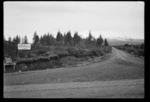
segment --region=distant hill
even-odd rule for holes
[[[144,39],[137,39],[127,38],[123,38],[119,37],[117,38],[107,38],[107,40],[110,46],[111,45],[118,45],[131,44],[136,44],[134,45],[144,43]]]

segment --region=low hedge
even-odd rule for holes
[[[63,63],[61,61],[51,60],[53,61],[43,62],[34,63],[26,64],[20,64],[16,65],[16,70],[18,71],[19,70],[23,71],[36,70],[50,69],[57,67],[57,68],[62,67]]]
[[[62,49],[56,49],[60,51],[58,51],[54,53],[52,52],[48,52],[44,54],[46,56],[41,57],[37,57],[32,59],[24,60],[17,63],[17,70],[25,71],[30,70],[40,70],[49,68],[50,69],[57,67],[57,68],[62,67],[64,62],[61,60],[59,59],[64,58],[66,58],[68,56],[72,56],[78,58],[87,58],[95,56],[102,56],[106,53],[112,52],[111,51],[111,47],[107,46],[109,47],[104,47],[87,50],[85,49],[69,48],[65,49],[61,48]],[[75,60],[71,60],[75,63],[77,59],[73,59]]]
[[[144,56],[144,49],[140,49],[136,48],[127,47],[117,46],[119,47],[115,47],[121,50],[123,50],[129,53],[132,53],[138,56]]]

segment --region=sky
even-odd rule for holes
[[[36,31],[39,36],[49,33],[56,37],[58,31],[59,31],[64,34],[70,30],[72,35],[73,36],[76,30],[80,36],[84,38],[88,36],[90,30],[94,38],[98,38],[101,34],[103,38],[111,38],[120,37],[140,39],[144,39],[144,2],[139,1],[129,2],[130,1],[122,2],[103,2],[98,1],[92,2],[86,2],[84,1],[80,2],[74,1],[53,2],[55,1],[47,2],[24,2],[26,1],[18,2],[14,2],[6,1],[3,3],[4,13],[4,33],[5,39],[8,39],[8,37],[12,37],[12,38],[18,35],[21,37],[27,35],[29,42],[32,42],[34,32]]]

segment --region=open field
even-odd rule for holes
[[[119,86],[117,87],[113,86],[113,85],[108,88],[100,88],[101,91],[98,92],[94,91],[94,90],[98,90],[97,88],[85,89],[87,91],[82,91],[88,94],[84,95],[83,96],[84,97],[113,97],[113,96],[113,92],[118,93],[114,97],[143,97],[144,95],[144,81],[138,81],[136,83],[137,85],[134,84],[134,80],[142,79],[143,80],[144,78],[144,59],[138,58],[131,55],[115,48],[112,48],[112,54],[107,58],[103,61],[99,63],[94,63],[89,65],[77,67],[67,68],[63,68],[53,69],[38,71],[29,72],[4,74],[4,96],[12,97],[20,93],[20,97],[22,97],[26,94],[27,96],[28,92],[24,93],[25,89],[22,93],[21,91],[16,92],[12,91],[6,92],[6,88],[11,87],[10,89],[14,87],[18,87],[15,85],[23,85],[32,84],[45,84],[68,83],[68,84],[74,82],[88,82],[99,81],[108,82],[108,84],[111,80],[116,81],[115,83]],[[60,94],[64,92],[72,92],[72,94],[76,94],[80,91],[81,93],[77,95],[79,96],[69,96],[72,97],[81,97],[82,92],[78,89],[77,89],[70,91],[66,87],[65,91],[57,90],[57,88],[54,92],[52,91],[48,91],[48,90],[44,92],[38,91],[39,92],[35,91],[31,92],[32,95],[37,92],[37,96],[35,95],[35,97],[40,96],[42,97],[43,96],[44,98],[44,93],[46,94],[45,97],[67,97],[68,93],[64,96]],[[130,91],[128,86],[126,82],[124,80],[128,80],[126,79],[131,80],[131,85],[134,91]],[[128,90],[127,95],[123,96],[119,96],[120,92],[127,91],[128,88]],[[93,92],[95,92],[99,95],[94,94]],[[91,94],[93,93],[94,96],[90,96],[88,95],[93,95]],[[105,94],[99,94],[99,92],[103,93]],[[117,82],[119,80],[123,81],[119,82]],[[138,90],[136,92],[136,89],[140,89]],[[112,95],[109,95],[109,91],[110,93]],[[123,84],[118,84],[121,83]],[[140,85],[137,84],[139,83]],[[75,86],[77,85],[72,85]],[[53,93],[48,93],[51,92]]]
[[[144,80],[142,79],[137,79],[135,80],[128,80],[102,81],[84,82],[77,82],[54,84],[42,84],[22,85],[18,85],[10,87],[8,86],[4,87],[5,92],[4,97],[11,98],[33,98],[144,98]]]

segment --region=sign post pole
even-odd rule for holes
[[[27,54],[27,56],[30,52],[31,48],[31,44],[18,44],[18,50],[21,51],[25,51]],[[25,56],[23,57],[28,57],[26,56]],[[15,69],[15,68],[14,67],[14,69]]]

